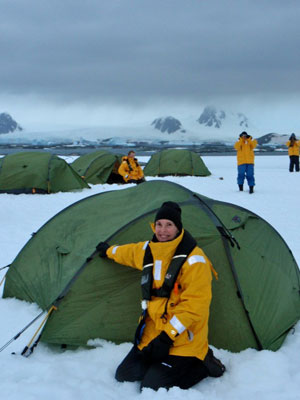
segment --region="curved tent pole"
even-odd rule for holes
[[[216,227],[220,233],[226,254],[230,265],[234,280],[236,284],[238,291],[238,297],[240,298],[248,320],[259,350],[264,349],[257,335],[251,320],[250,317],[249,312],[246,307],[242,290],[238,277],[238,276],[231,253],[229,247],[228,240],[233,248],[235,243],[238,249],[241,249],[238,243],[231,233],[224,225],[222,222],[205,201],[198,196],[198,195],[194,193],[194,197],[195,197],[205,206],[204,210],[213,222]]]

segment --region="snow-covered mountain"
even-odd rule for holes
[[[190,117],[189,119],[182,119],[180,120],[172,116],[158,118],[153,121],[151,125],[156,129],[162,132],[166,132],[172,134],[179,131],[188,135],[191,133],[197,133],[202,136],[205,135],[205,139],[219,139],[223,136],[230,137],[236,137],[236,132],[240,132],[242,130],[251,130],[252,136],[256,130],[254,126],[244,114],[240,112],[236,113],[228,111],[220,110],[213,106],[206,106],[198,118],[194,117]]]
[[[269,133],[267,134],[262,136],[257,139],[259,145],[263,145],[280,146],[284,146],[289,139],[290,135],[291,134],[281,134],[273,133]]]
[[[233,124],[238,126],[244,130],[252,127],[249,122],[248,118],[242,113],[225,112],[224,110],[219,110],[213,106],[208,106],[204,108],[204,109],[197,122],[205,126],[219,128],[217,129],[222,129],[223,125],[225,125],[227,119],[231,119]]]
[[[100,126],[77,129],[61,130],[48,130],[42,129],[38,131],[32,131],[20,128],[18,124],[16,129],[8,135],[2,135],[0,138],[0,144],[12,143],[17,144],[21,143],[30,144],[30,143],[43,146],[50,145],[57,143],[86,145],[91,142],[97,145],[104,144],[108,146],[131,146],[137,144],[156,144],[191,145],[206,142],[223,142],[231,144],[236,140],[241,132],[245,130],[255,138],[263,136],[266,132],[260,132],[244,114],[217,108],[213,106],[207,106],[197,115],[192,115],[188,117],[170,116],[163,116],[155,118],[151,121],[145,121],[144,123],[128,124],[123,124],[119,126]],[[268,137],[264,143],[268,143],[267,140],[274,141],[274,137]]]
[[[22,131],[22,127],[7,113],[0,113],[0,134],[7,134],[16,131]]]
[[[182,125],[181,122],[177,119],[171,116],[167,116],[169,117],[163,117],[155,119],[155,120],[150,124],[154,126],[154,128],[162,132],[162,133],[166,132],[170,134],[174,133],[179,130],[182,130],[182,132],[186,132],[182,129]]]

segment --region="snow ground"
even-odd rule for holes
[[[258,352],[250,348],[237,354],[214,348],[216,355],[226,364],[227,372],[220,379],[208,378],[186,392],[176,387],[168,391],[161,389],[156,393],[148,389],[139,394],[138,383],[117,383],[114,378],[114,371],[131,347],[130,342],[119,345],[104,341],[100,341],[103,346],[92,350],[79,349],[60,352],[41,343],[28,359],[18,355],[31,338],[38,325],[27,331],[0,353],[1,383],[1,398],[8,400],[25,400],[42,399],[46,400],[117,399],[152,399],[154,395],[157,400],[186,398],[186,400],[233,400],[237,399],[250,400],[300,400],[300,321],[294,331],[290,333],[280,350],[276,352],[266,351]],[[273,225],[287,243],[300,266],[299,214],[297,204],[300,194],[300,173],[288,173],[288,156],[257,156],[255,166],[256,185],[254,194],[250,195],[247,191],[239,192],[236,182],[236,159],[232,156],[207,156],[202,158],[212,173],[210,177],[173,177],[163,178],[177,183],[208,197],[240,205],[256,213]],[[33,233],[57,213],[74,202],[91,195],[108,190],[124,190],[124,185],[94,185],[91,190],[87,189],[80,192],[43,195],[0,195],[0,267],[11,263]],[[0,347],[4,345],[27,325],[40,311],[37,305],[24,302],[14,299],[4,299],[0,298]],[[4,276],[5,270],[1,270],[0,279]],[[142,162],[149,158],[139,157]]]

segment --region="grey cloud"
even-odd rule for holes
[[[300,5],[298,1],[234,0],[223,2],[215,0],[152,0],[109,0],[93,1],[65,0],[37,1],[29,0],[12,2],[7,0],[1,2],[0,44],[1,58],[0,72],[2,93],[16,93],[22,95],[31,93],[56,100],[89,102],[110,101],[133,103],[159,99],[179,98],[194,101],[212,96],[251,95],[258,93],[275,94],[300,92],[299,66],[300,58],[298,49],[300,38],[298,23],[300,15]]]

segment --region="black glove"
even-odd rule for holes
[[[173,341],[163,330],[157,337],[150,342],[147,346],[142,349],[142,354],[148,361],[157,362],[162,360],[166,357],[168,356],[170,347],[172,346],[173,342]]]
[[[220,360],[215,357],[214,357],[212,349],[209,348],[208,352],[203,362],[208,371],[209,376],[214,377],[218,377],[222,376],[225,371],[225,367]]]
[[[97,251],[99,252],[99,256],[102,257],[107,257],[106,253],[107,249],[111,246],[106,242],[100,242],[96,247]]]

